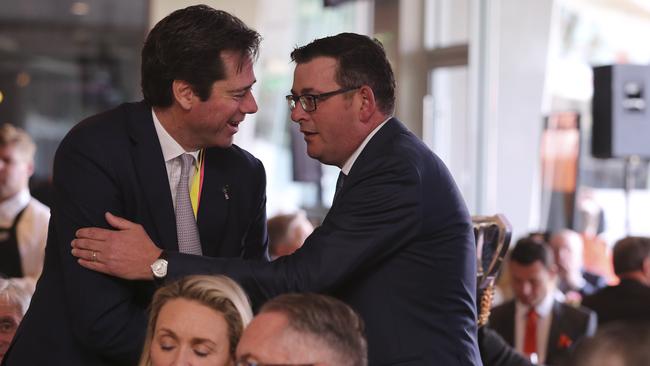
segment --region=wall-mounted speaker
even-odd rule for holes
[[[598,158],[622,158],[635,155],[645,158],[650,158],[650,66],[632,65],[623,64],[597,67],[593,68],[593,80],[594,90],[592,104],[593,125],[592,130],[592,154]]]

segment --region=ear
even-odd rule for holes
[[[172,90],[174,98],[179,105],[182,109],[187,110],[191,109],[194,99],[194,92],[190,84],[185,81],[181,80],[174,80],[172,84]]]
[[[554,264],[547,268],[547,271],[551,280],[555,280],[558,276],[559,271],[557,266]]]
[[[366,85],[363,85],[358,92],[358,94],[361,98],[360,119],[363,123],[369,121],[371,117],[375,112],[377,107],[375,98],[374,93],[370,87]]]
[[[32,160],[27,163],[27,167],[28,177],[32,177],[32,176],[34,173],[34,161]]]
[[[650,257],[646,257],[643,262],[642,266],[643,272],[650,283]]]

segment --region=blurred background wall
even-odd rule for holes
[[[595,159],[591,153],[593,66],[616,64],[649,65],[650,46],[645,39],[650,32],[650,2],[641,0],[363,0],[353,1],[293,0],[261,1],[257,0],[202,2],[233,13],[265,37],[256,67],[257,83],[254,88],[260,112],[247,118],[235,140],[262,160],[268,172],[268,215],[303,207],[316,221],[328,210],[338,170],[304,158],[304,144],[290,121],[284,97],[291,87],[293,67],[288,56],[292,49],[318,37],[349,31],[371,35],[382,41],[395,69],[398,85],[397,115],[448,164],[473,214],[504,213],[512,223],[517,237],[527,231],[573,227],[582,231],[588,226],[611,242],[626,233],[650,234],[650,200],[645,157],[626,159],[619,158]],[[35,137],[38,147],[36,181],[48,180],[52,162],[58,142],[73,125],[85,117],[128,101],[139,100],[139,52],[149,27],[173,10],[200,2],[168,0],[23,0],[3,2],[0,14],[0,121],[22,126]]]

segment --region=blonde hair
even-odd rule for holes
[[[228,326],[228,334],[231,359],[235,358],[235,351],[244,329],[253,317],[250,303],[243,289],[233,280],[225,276],[192,275],[181,279],[158,289],[154,295],[150,308],[150,314],[144,346],[139,366],[151,366],[150,351],[153,336],[158,316],[162,307],[171,300],[179,298],[196,301],[222,314]]]
[[[16,150],[28,161],[33,161],[36,150],[36,146],[34,142],[27,132],[22,129],[7,123],[0,126],[0,147],[11,146],[15,146]]]

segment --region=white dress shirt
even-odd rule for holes
[[[543,364],[545,360],[548,340],[552,318],[552,308],[555,300],[553,291],[549,291],[545,297],[535,308],[538,317],[537,322],[537,332],[536,336],[537,343],[536,347],[537,351],[537,363]],[[523,354],[525,331],[529,306],[523,304],[516,300],[515,305],[515,347],[517,351]]]
[[[181,163],[178,157],[185,153],[191,154],[194,158],[194,162],[195,168],[198,157],[199,151],[186,152],[183,147],[167,132],[158,119],[152,108],[152,113],[154,124],[161,147],[165,162],[172,199],[175,209],[176,205],[176,194],[177,186],[179,182],[181,173]],[[191,187],[192,181],[195,173],[197,169],[192,169],[191,168],[189,178],[188,187]]]
[[[389,117],[379,125],[372,131],[368,135],[360,145],[351,156],[350,156],[341,169],[341,170],[347,177],[354,163],[363,150],[367,144],[371,139],[392,117]]]
[[[44,254],[47,238],[48,225],[50,217],[50,212],[49,208],[37,200],[31,197],[29,191],[26,187],[14,196],[0,203],[0,227],[7,228],[11,227],[17,215],[24,209],[26,209],[17,225],[16,230],[16,238],[21,259],[23,276],[33,280],[37,280],[42,271],[44,260]]]

